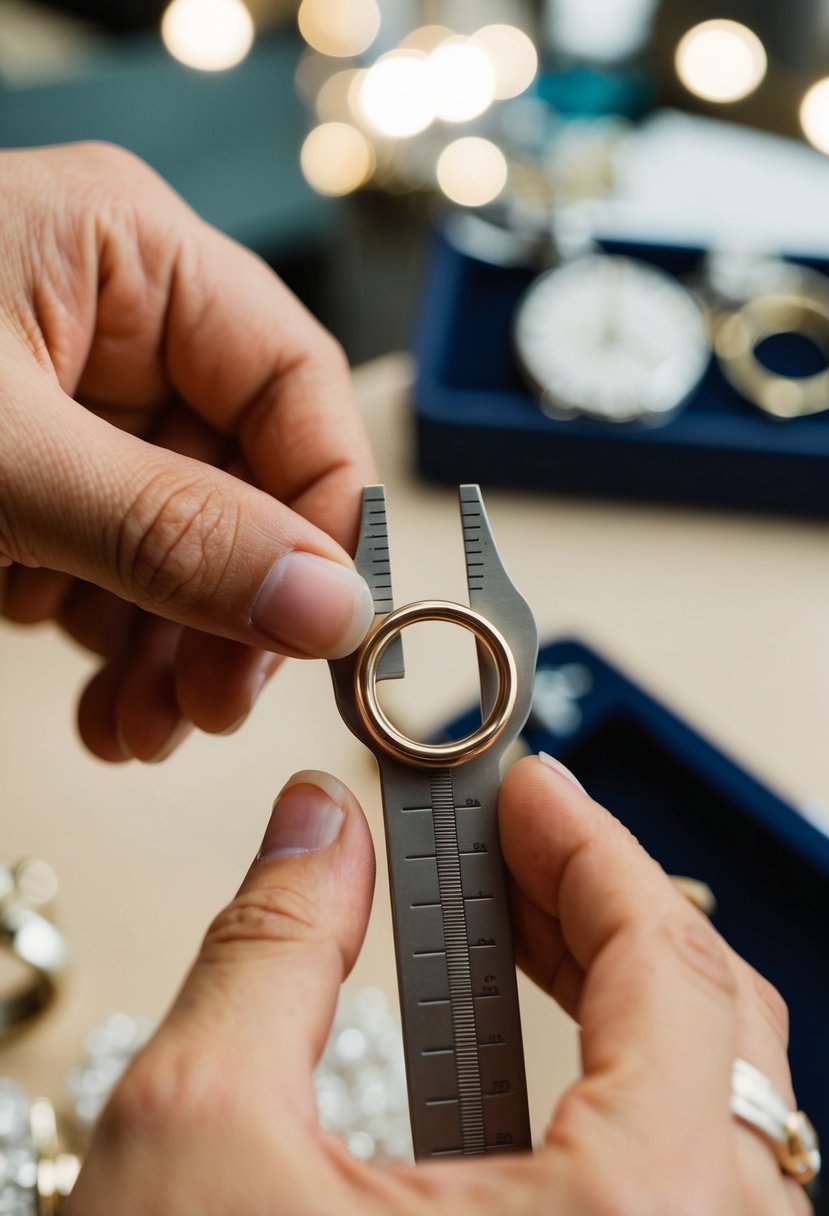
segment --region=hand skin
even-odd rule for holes
[[[802,1189],[781,1174],[769,1145],[729,1114],[731,1059],[740,1054],[766,1073],[787,1101],[793,1102],[786,1052],[786,1011],[778,994],[731,951],[622,826],[583,792],[575,780],[530,757],[509,772],[501,792],[501,836],[513,883],[513,906],[521,964],[580,1024],[584,1076],[559,1099],[536,1152],[377,1169],[355,1159],[317,1124],[311,1074],[328,1034],[340,985],[361,947],[371,901],[375,865],[368,828],[354,797],[327,774],[303,773],[292,778],[277,801],[260,853],[234,902],[213,922],[196,963],[166,1021],[126,1073],[103,1115],[66,1211],[71,1216],[277,1216],[647,1216],[806,1216],[811,1207]]]
[[[109,761],[162,759],[193,726],[220,733],[242,720],[283,654],[335,657],[358,645],[373,615],[368,591],[346,551],[355,543],[361,487],[374,478],[371,454],[353,402],[346,361],[340,349],[262,261],[200,220],[154,172],[130,153],[105,144],[82,144],[0,153],[0,604],[7,619],[26,625],[51,619],[104,661],[81,698],[78,726],[93,753]]]

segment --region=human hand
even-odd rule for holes
[[[79,726],[88,748],[106,761],[162,759],[194,724],[209,732],[224,732],[242,719],[283,654],[336,658],[358,645],[373,615],[369,592],[345,550],[355,542],[361,487],[373,477],[371,456],[352,399],[346,363],[341,350],[262,261],[200,220],[149,168],[129,153],[107,145],[85,144],[0,154],[0,568],[0,603],[7,618],[26,625],[52,618],[104,662],[80,699]]]
[[[360,949],[371,901],[374,862],[368,828],[356,802],[332,777],[306,773],[292,778],[275,807],[261,850],[235,901],[215,921],[171,1014],[125,1075],[102,1117],[68,1207],[68,1216],[238,1216],[537,1216],[548,1211],[560,1216],[805,1216],[810,1204],[798,1185],[781,1175],[769,1146],[729,1115],[731,1063],[738,1054],[762,1069],[788,1101],[792,1098],[786,1054],[785,1010],[778,995],[732,952],[623,827],[565,776],[531,758],[508,773],[500,801],[501,838],[512,873],[518,950],[526,970],[580,1020],[584,1076],[559,1100],[538,1151],[377,1170],[349,1156],[341,1143],[318,1127],[311,1074],[328,1035],[339,987]]]

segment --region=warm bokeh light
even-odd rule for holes
[[[764,79],[767,68],[767,56],[762,42],[749,28],[735,21],[720,19],[704,22],[690,29],[679,42],[674,59],[679,79],[690,92],[705,100],[721,103],[730,103],[743,99],[754,91]]]
[[[481,206],[490,202],[500,194],[506,184],[508,173],[507,163],[503,153],[493,142],[482,138],[470,136],[453,141],[442,151],[437,164],[437,177],[439,186],[451,201],[469,207]]]
[[[493,65],[496,76],[494,97],[499,100],[512,98],[519,95],[527,89],[535,77],[538,66],[538,55],[534,44],[529,36],[516,27],[503,24],[491,24],[477,31],[470,41],[486,53]]]
[[[413,136],[425,130],[435,118],[434,93],[425,55],[412,51],[395,51],[381,57],[367,71],[359,89],[359,106],[362,117],[381,134],[394,138],[405,138]]]
[[[225,70],[235,66],[245,58],[253,43],[255,31],[251,13],[241,0],[172,0],[162,16],[161,33],[164,44],[171,55],[190,67],[207,71]]]
[[[381,15],[376,0],[321,0],[302,0],[297,17],[299,29],[306,42],[313,48],[323,54],[338,57],[349,57],[361,54],[372,44],[380,29]]]
[[[824,153],[829,154],[829,78],[823,78],[814,84],[805,94],[800,107],[800,122],[805,135],[812,145]]]
[[[495,97],[496,75],[492,61],[484,50],[467,39],[455,38],[441,44],[429,55],[427,64],[431,85],[434,91],[434,108],[437,117],[447,122],[466,122],[482,114],[491,104]]]
[[[304,176],[311,186],[321,194],[336,196],[347,194],[359,188],[372,173],[374,166],[374,155],[370,145],[363,134],[353,126],[340,122],[326,122],[314,128],[305,139],[300,154],[300,162]]]
[[[346,69],[335,73],[323,83],[315,99],[314,106],[318,119],[322,122],[348,120],[352,115],[351,100],[358,82],[365,72],[359,69]]]
[[[428,54],[443,42],[453,36],[451,29],[442,25],[432,24],[418,27],[405,36],[400,43],[400,48],[417,50]]]
[[[294,80],[297,91],[301,99],[309,108],[313,108],[319,92],[327,80],[338,71],[339,65],[335,59],[331,59],[314,51],[309,48],[304,51],[300,57],[295,70]]]

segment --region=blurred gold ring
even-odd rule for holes
[[[829,408],[829,368],[804,377],[791,377],[778,374],[763,365],[757,357],[756,349],[763,340],[776,334],[795,333],[814,339],[824,350],[829,349],[829,302],[817,296],[782,293],[769,293],[752,299],[719,322],[714,337],[714,348],[724,374],[737,391],[765,412],[783,420],[817,413]]]
[[[516,696],[516,670],[512,652],[500,632],[480,614],[463,605],[445,601],[430,600],[412,603],[389,614],[368,638],[357,655],[354,674],[356,706],[366,728],[375,742],[391,755],[431,766],[450,766],[470,759],[487,749],[504,729],[514,708]],[[380,707],[376,692],[377,671],[382,654],[391,642],[408,626],[424,621],[441,621],[459,625],[472,633],[492,658],[497,674],[497,691],[493,705],[480,727],[461,740],[435,744],[427,744],[410,739],[393,725]]]
[[[4,947],[30,972],[30,978],[22,987],[0,997],[0,1039],[10,1035],[48,1007],[55,998],[68,961],[68,951],[64,937],[52,921],[52,901],[58,884],[54,872],[46,863],[35,859],[26,859],[11,867],[0,865],[0,946]]]
[[[30,1126],[35,1157],[36,1175],[35,1193],[36,1207],[36,1216],[60,1216],[66,1197],[70,1194],[80,1169],[79,1159],[73,1154],[60,1151],[57,1123],[54,1108],[47,1099],[39,1098],[32,1102],[30,1112]]]

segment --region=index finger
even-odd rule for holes
[[[198,223],[191,240],[181,244],[171,284],[165,342],[168,373],[174,387],[194,410],[219,429],[235,433],[255,484],[293,508],[349,548],[355,541],[360,490],[374,478],[372,457],[365,432],[354,401],[347,362],[341,348],[261,259],[206,224]]]

